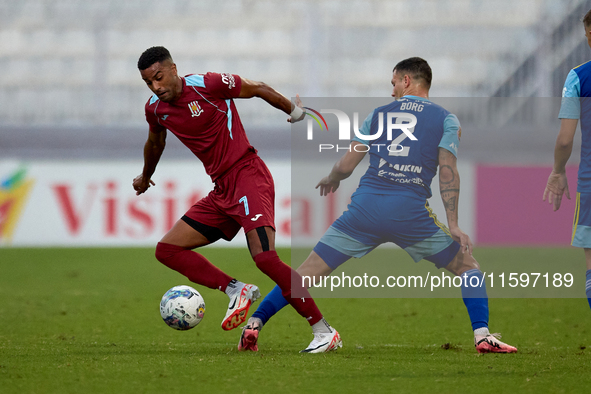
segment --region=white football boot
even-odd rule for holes
[[[257,286],[250,284],[245,284],[240,291],[235,292],[233,296],[231,296],[227,312],[221,324],[223,330],[231,330],[238,327],[245,321],[251,304],[257,300],[260,296],[260,291]]]
[[[342,341],[339,334],[336,330],[332,329],[332,333],[314,333],[314,338],[307,348],[299,352],[301,353],[322,353],[332,351],[342,347]]]

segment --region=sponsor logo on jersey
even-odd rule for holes
[[[256,214],[254,218],[251,218],[251,221],[256,221],[262,216],[264,215],[260,214]]]
[[[197,100],[188,104],[188,106],[192,114],[191,116],[194,117],[196,117],[200,115],[203,111],[203,110],[200,106]]]
[[[221,76],[222,82],[228,85],[229,89],[231,89],[235,87],[235,79],[233,75],[229,73],[222,73]]]
[[[5,240],[9,242],[12,238],[13,233],[17,224],[29,193],[33,185],[34,181],[26,178],[26,169],[20,168],[0,182],[0,241]]]
[[[161,117],[163,118],[161,118],[164,122],[168,117],[169,115],[167,114]]]
[[[411,165],[399,164],[392,164],[388,163],[388,167],[391,168],[396,171],[405,172],[421,173],[422,171],[422,166]],[[385,163],[386,165],[385,159],[383,165],[382,162],[383,158],[380,163],[380,169]]]

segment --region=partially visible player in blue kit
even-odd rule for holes
[[[370,165],[352,199],[347,211],[333,223],[297,271],[301,276],[318,277],[328,275],[351,257],[361,258],[382,243],[393,242],[405,250],[416,262],[425,259],[457,275],[467,276],[467,284],[473,276],[480,282],[484,280],[480,267],[473,257],[471,239],[458,227],[458,203],[460,182],[456,164],[456,158],[461,130],[457,117],[428,99],[432,76],[431,69],[425,60],[415,57],[401,61],[394,67],[392,81],[394,102],[376,109],[365,120],[360,131],[362,135],[375,136],[379,129],[379,118],[386,119],[386,113],[397,113],[396,124],[409,124],[408,128],[394,131],[388,141],[386,131],[377,139],[353,138],[350,150],[335,164],[330,174],[319,182],[320,194],[324,196],[337,190],[341,181],[349,176],[364,157],[369,147]],[[489,314],[486,288],[465,286],[461,291],[474,329],[475,346],[478,352],[512,353],[518,350],[498,340],[498,335],[489,334],[488,325]],[[256,350],[259,331],[271,316],[288,304],[276,286],[265,298],[244,329],[238,346],[239,350]],[[441,195],[446,211],[449,228],[439,222],[427,203],[431,195],[430,185],[438,166]],[[318,338],[318,352],[324,351],[330,344]]]
[[[563,193],[570,199],[565,166],[572,152],[573,142],[579,118],[581,122],[582,143],[581,148],[581,157],[579,166],[575,213],[571,244],[576,247],[584,248],[586,263],[586,296],[591,307],[591,100],[591,62],[587,62],[572,69],[566,79],[562,95],[562,102],[559,114],[561,125],[554,150],[554,166],[548,180],[543,196],[544,202],[548,197],[548,202],[553,205],[554,212],[560,208]],[[591,10],[586,13],[583,19],[583,23],[588,44],[591,48]]]

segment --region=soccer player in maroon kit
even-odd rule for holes
[[[201,160],[215,187],[207,196],[196,202],[162,239],[157,245],[155,255],[160,262],[184,275],[193,282],[225,292],[230,298],[228,310],[222,324],[224,330],[234,329],[246,320],[249,307],[261,294],[256,286],[238,281],[222,271],[193,249],[215,242],[221,238],[231,240],[242,226],[246,235],[248,247],[257,267],[281,287],[283,295],[290,303],[312,326],[315,338],[305,351],[312,352],[316,349],[331,350],[342,344],[338,332],[327,324],[312,298],[291,298],[291,278],[300,276],[293,269],[280,260],[275,250],[274,202],[274,184],[271,174],[248,140],[232,99],[259,97],[274,107],[290,115],[289,122],[301,120],[305,114],[299,106],[293,106],[290,100],[264,83],[251,81],[237,75],[212,73],[178,76],[176,66],[168,50],[163,47],[151,47],[139,57],[138,65],[142,78],[154,94],[145,105],[146,118],[149,125],[149,135],[144,147],[144,165],[142,173],[132,181],[137,195],[146,192],[154,183],[151,179],[165,146],[168,129]],[[329,342],[329,346],[318,347],[318,339]]]

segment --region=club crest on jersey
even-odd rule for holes
[[[190,103],[189,102],[188,106],[192,114],[191,116],[194,117],[196,117],[200,115],[203,111],[203,110],[198,103],[198,101],[194,101]]]

